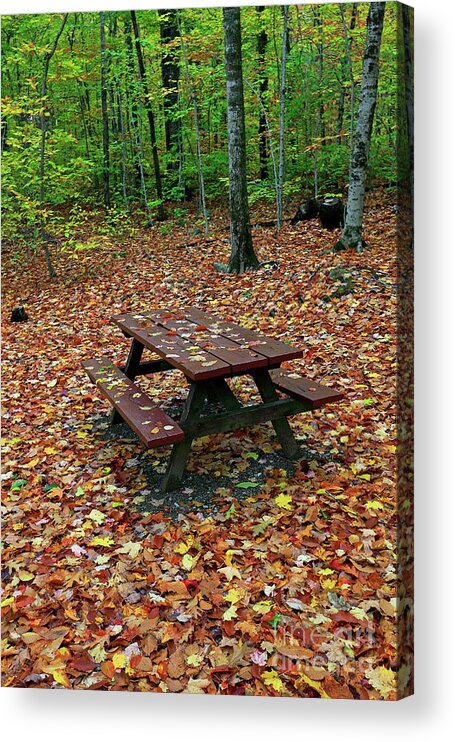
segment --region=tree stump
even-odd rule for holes
[[[332,230],[344,226],[344,208],[342,200],[338,198],[332,198],[324,200],[320,205],[319,215],[321,226],[326,229]]]
[[[11,318],[11,322],[23,322],[28,321],[29,318],[23,306],[22,305],[17,307],[12,310]]]
[[[291,221],[291,225],[294,226],[301,221],[309,220],[314,218],[318,215],[320,206],[319,202],[316,198],[311,198],[306,202],[301,204],[298,208],[296,213]]]

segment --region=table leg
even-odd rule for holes
[[[161,485],[161,492],[168,492],[177,489],[181,483],[187,461],[191,452],[193,437],[189,435],[185,435],[185,439],[174,444],[170,456],[166,472]],[[182,415],[180,423],[195,423],[199,418],[205,402],[207,394],[207,385],[203,382],[192,382]]]
[[[291,459],[297,459],[302,455],[298,444],[293,434],[287,418],[285,417],[271,421],[285,456]],[[279,398],[268,371],[264,369],[258,369],[251,372],[259,391],[261,397],[264,402],[272,402],[278,400]]]
[[[242,407],[242,405],[232,391],[227,383],[224,379],[213,379],[207,382],[209,396],[209,400],[213,399],[219,402],[223,406],[226,411],[236,410]]]
[[[125,375],[132,381],[134,381],[138,370],[144,347],[140,342],[135,339],[133,339],[130,347],[127,361],[124,370]],[[124,420],[115,409],[111,412],[110,423],[115,424],[122,422]]]

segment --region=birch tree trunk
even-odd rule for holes
[[[342,236],[335,246],[336,251],[354,247],[359,253],[363,247],[362,234],[365,188],[366,184],[368,160],[376,101],[379,71],[379,56],[384,17],[385,4],[381,2],[372,2],[369,7],[367,22],[367,33],[362,72],[362,79],[354,145],[351,153],[349,190],[345,225]]]
[[[227,272],[240,274],[249,268],[257,267],[259,262],[253,248],[249,218],[246,172],[246,150],[241,41],[240,7],[224,7],[223,14],[226,77],[227,93],[228,133],[230,225],[231,254]]]
[[[110,167],[109,144],[109,133],[108,110],[107,98],[108,94],[107,87],[107,62],[105,44],[105,16],[104,11],[100,11],[100,43],[101,65],[101,100],[102,122],[103,156],[103,185],[104,203],[106,210],[110,210]]]
[[[283,26],[282,43],[281,66],[280,103],[280,123],[279,146],[279,175],[278,179],[279,189],[279,193],[277,215],[277,227],[280,228],[283,220],[283,196],[285,163],[285,112],[286,90],[286,68],[288,41],[288,6],[283,6]]]
[[[163,221],[167,218],[164,210],[161,172],[158,154],[155,120],[147,84],[145,68],[140,40],[140,32],[135,11],[131,10],[131,17],[134,31],[135,45],[142,87],[143,96],[149,123],[152,151],[152,155],[158,204],[157,209],[157,221]]]

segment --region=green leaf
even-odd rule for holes
[[[239,488],[246,489],[258,487],[260,486],[260,483],[247,481],[248,482],[242,482],[237,484],[236,487]]]
[[[27,484],[27,480],[23,480],[19,479],[20,480],[16,480],[12,483],[11,488],[10,488],[12,492],[19,491],[23,486]]]
[[[226,513],[226,518],[230,518],[236,511],[236,508],[234,503],[233,502]]]
[[[271,618],[273,619],[269,619],[268,622],[274,630],[275,629],[276,629],[281,619],[281,614],[273,614],[275,615]]]

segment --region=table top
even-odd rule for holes
[[[194,308],[177,311],[154,311],[123,314],[115,316],[113,320],[127,336],[132,337],[195,381],[212,378],[236,375],[260,368],[277,367],[284,361],[302,357],[303,352],[292,346],[230,322],[226,321]]]

